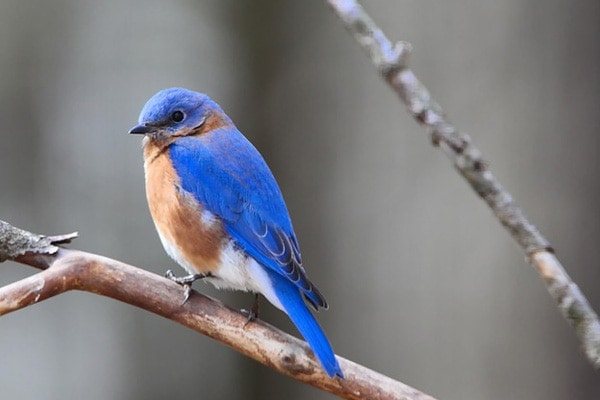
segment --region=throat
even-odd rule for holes
[[[144,155],[145,167],[146,167],[166,151],[176,138],[153,138],[146,136],[142,142],[143,151]]]

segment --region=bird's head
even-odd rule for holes
[[[149,140],[159,142],[170,142],[178,137],[201,133],[205,130],[215,128],[229,123],[228,118],[216,103],[211,100],[207,95],[182,88],[168,88],[160,91],[150,98],[141,111],[137,125],[130,130],[129,134],[144,134]]]

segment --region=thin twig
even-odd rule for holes
[[[542,277],[551,295],[555,300],[563,316],[570,322],[582,344],[583,351],[588,359],[596,369],[600,370],[600,324],[596,314],[585,297],[571,279],[555,255],[549,242],[526,217],[511,195],[502,186],[489,169],[480,152],[472,143],[469,137],[448,121],[441,108],[432,98],[428,90],[408,67],[408,56],[411,50],[411,45],[403,41],[393,45],[360,5],[354,0],[326,0],[330,7],[365,51],[384,79],[399,96],[411,115],[431,132],[432,142],[440,147],[453,163],[455,167],[477,193],[488,205],[502,224],[525,252]]]
[[[60,242],[72,239],[73,235],[65,235],[46,237],[18,229],[0,220],[0,260],[12,260],[36,267],[42,271],[27,278],[0,288],[0,316],[37,303],[70,290],[81,290],[109,297],[146,310],[172,320],[219,341],[269,367],[290,377],[346,399],[382,399],[431,400],[435,399],[409,386],[348,360],[338,357],[346,379],[330,379],[322,370],[306,343],[260,320],[247,324],[247,315],[227,307],[218,301],[196,292],[182,305],[183,289],[173,282],[160,276],[106,257],[56,246]]]

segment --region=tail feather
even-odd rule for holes
[[[343,379],[343,374],[330,344],[321,327],[308,308],[298,288],[291,282],[280,275],[276,274],[271,274],[271,279],[275,290],[275,294],[286,312],[299,331],[308,343],[327,374],[331,377],[337,376]]]

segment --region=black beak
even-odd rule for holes
[[[154,128],[150,126],[144,125],[137,125],[129,130],[129,134],[146,134],[150,133],[154,131]]]

